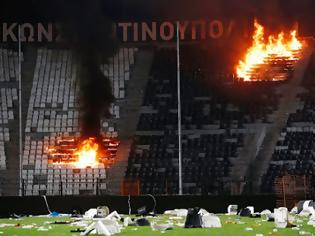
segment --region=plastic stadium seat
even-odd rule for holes
[[[79,132],[79,108],[78,99],[79,87],[76,81],[77,77],[77,68],[72,53],[68,50],[40,48],[37,51],[37,56],[29,105],[26,118],[25,139],[23,157],[23,162],[28,169],[28,173],[25,177],[27,195],[37,194],[41,191],[46,191],[46,195],[51,195],[60,194],[60,179],[63,183],[63,189],[68,189],[64,194],[79,194],[81,190],[90,189],[95,195],[95,184],[81,184],[71,184],[79,177],[74,177],[72,172],[73,168],[69,167],[66,168],[48,164],[46,149],[49,145],[54,145],[59,137],[64,136],[78,136]],[[101,65],[101,71],[113,80],[112,85],[113,92],[117,100],[124,97],[125,81],[131,79],[124,77],[125,73],[131,74],[133,66],[129,58],[134,58],[135,50],[131,48],[121,48],[116,55],[112,57],[107,65]],[[87,182],[97,178],[106,178],[106,171],[100,166],[93,170],[89,170],[86,176],[84,169],[80,175],[80,182]],[[38,172],[47,175],[48,184],[39,187],[33,183],[33,177]],[[110,121],[107,126],[102,128],[105,133],[117,136],[117,132]],[[114,103],[112,111],[114,119],[120,119],[119,106]],[[16,90],[11,91],[13,100],[17,99]],[[12,112],[6,112],[6,119],[12,118]],[[106,184],[102,184],[102,189],[106,189]],[[34,165],[33,169],[29,169],[30,165]]]

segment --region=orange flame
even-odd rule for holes
[[[302,43],[296,38],[297,32],[296,30],[291,31],[289,38],[282,32],[276,36],[270,35],[267,43],[265,43],[264,32],[264,27],[255,20],[254,25],[255,29],[253,37],[253,42],[252,46],[248,49],[244,59],[239,61],[236,71],[238,78],[242,78],[246,81],[251,81],[254,68],[257,68],[257,66],[264,64],[268,61],[268,58],[275,58],[273,59],[284,57],[288,60],[298,60],[297,51],[302,50]]]
[[[55,145],[46,148],[46,152],[49,154],[48,159],[48,164],[65,165],[71,165],[77,168],[84,168],[88,167],[95,168],[101,166],[108,167],[113,164],[114,160],[116,156],[117,150],[120,143],[118,140],[111,138],[102,138],[102,140],[98,140],[94,137],[87,138],[81,141],[73,137],[63,137],[58,139]]]
[[[73,164],[78,168],[93,167],[99,164],[98,163],[97,157],[99,145],[95,142],[95,138],[89,138],[82,141],[82,142],[79,146],[78,150],[74,153],[74,155],[78,156],[78,160]]]

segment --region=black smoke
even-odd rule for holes
[[[109,108],[114,99],[112,92],[110,81],[100,70],[100,65],[107,62],[107,59],[114,54],[117,47],[117,43],[114,37],[112,22],[104,17],[99,0],[73,0],[59,1],[59,9],[60,13],[57,23],[61,36],[62,41],[66,44],[66,46],[71,48],[75,56],[78,67],[78,80],[80,84],[80,119],[81,135],[83,138],[92,137],[99,137],[100,133],[100,121],[102,117],[110,117]]]

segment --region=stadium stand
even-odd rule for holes
[[[73,136],[77,137],[81,134],[79,132],[78,121],[79,113],[77,99],[79,89],[76,81],[77,69],[72,53],[68,50],[39,48],[37,52],[36,64],[30,97],[25,130],[25,137],[23,159],[23,171],[24,189],[26,195],[36,195],[40,194],[57,195],[97,194],[106,191],[106,171],[104,166],[100,165],[96,168],[78,169],[68,165],[53,165],[48,163],[47,148],[51,145],[55,145],[57,141],[65,137]],[[117,100],[125,98],[125,88],[129,79],[137,49],[131,48],[121,48],[114,57],[110,59],[109,64],[101,66],[102,71],[111,79],[113,92]],[[107,136],[116,137],[117,133],[113,122],[104,122],[102,130]],[[119,118],[119,107],[114,103],[112,106],[113,120]]]
[[[230,170],[233,160],[237,158],[244,145],[244,139],[247,124],[266,122],[270,113],[277,108],[277,100],[269,86],[264,93],[264,88],[252,86],[251,90],[256,95],[251,102],[240,100],[239,104],[231,103],[232,98],[228,95],[217,93],[214,86],[208,84],[208,78],[203,67],[206,56],[204,51],[200,49],[189,50],[181,49],[182,62],[181,78],[182,108],[182,126],[183,134],[182,138],[183,158],[183,193],[188,194],[218,194],[231,191],[224,185],[230,177]],[[177,115],[176,50],[162,48],[156,51],[151,71],[151,78],[148,82],[135,138],[130,152],[126,178],[140,179],[141,187],[141,193],[164,194],[178,194],[178,153],[177,130]],[[245,87],[239,82],[237,89],[240,95]],[[261,94],[265,94],[262,100],[255,90],[259,89]],[[191,51],[195,51],[199,57],[192,57]],[[197,58],[192,62],[191,58]]]
[[[231,172],[232,168],[238,165],[240,154],[246,146],[245,141],[252,130],[269,122],[269,117],[278,107],[278,97],[273,90],[273,85],[262,82],[258,84],[235,81],[228,75],[216,75],[207,69],[206,51],[194,46],[188,46],[181,49],[181,73],[182,113],[183,185],[185,194],[218,194],[230,192]],[[65,194],[70,195],[107,193],[107,177],[110,173],[101,165],[96,168],[77,169],[69,165],[55,165],[49,163],[47,148],[54,145],[63,138],[80,136],[78,100],[79,87],[76,81],[78,68],[70,51],[63,49],[37,48],[35,67],[26,118],[23,154],[23,168],[24,192],[27,196],[40,194],[55,195]],[[164,194],[178,194],[178,165],[176,51],[172,48],[157,48],[154,53],[154,58],[144,94],[137,128],[129,154],[128,165],[125,176],[140,179],[141,193]],[[101,65],[101,70],[111,80],[113,93],[116,99],[111,107],[112,119],[102,121],[102,132],[108,137],[115,138],[119,136],[117,124],[121,116],[121,109],[127,96],[126,91],[133,69],[137,48],[121,48],[108,64]],[[17,106],[16,54],[6,49],[0,52],[8,58],[3,70],[1,93],[0,140],[0,168],[5,168],[5,143],[10,140],[10,120],[18,117],[14,110]],[[301,120],[300,116],[305,116],[305,109],[289,116],[289,124]],[[305,94],[305,106],[310,109],[312,102]],[[313,113],[308,112],[306,121],[311,123]],[[273,156],[278,155],[278,148]],[[286,137],[291,140],[294,135]],[[299,128],[293,131],[300,132]]]
[[[17,108],[17,103],[18,97],[17,93],[18,69],[18,57],[17,52],[4,48],[0,48],[0,100],[1,98],[0,107],[0,169],[6,169],[6,153],[5,149],[6,145],[10,140],[10,133],[13,129],[9,122],[17,118],[17,114],[15,112],[15,108]]]
[[[307,90],[298,96],[300,100],[301,104],[300,108],[296,110],[296,112],[289,115],[286,126],[282,131],[279,137],[268,169],[262,179],[261,190],[263,192],[274,192],[274,182],[277,177],[287,174],[302,176],[311,176],[313,179],[312,185],[313,191],[315,188],[315,180],[314,176],[315,170],[314,140],[315,136],[315,125],[313,106],[315,100],[314,93],[314,77],[315,55],[313,54],[310,61],[303,81],[303,85]]]

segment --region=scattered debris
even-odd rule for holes
[[[312,233],[304,231],[299,231],[299,235],[314,235]]]
[[[252,206],[247,206],[246,209],[247,207],[250,211],[250,214],[254,214],[254,207]]]
[[[239,213],[240,216],[247,216],[247,217],[251,215],[251,213],[250,209],[246,207],[246,208],[241,209]]]
[[[134,223],[131,219],[130,217],[129,217],[127,217],[123,219],[123,224],[125,227],[130,226],[132,226],[130,225]]]
[[[60,213],[54,211],[52,212],[47,216],[54,217],[60,216]]]
[[[74,218],[82,218],[82,215],[80,211],[75,209],[72,211],[71,217]]]
[[[202,221],[200,213],[199,215],[200,208],[198,207],[194,207],[196,208],[190,208],[188,209],[188,213],[186,219],[184,228],[201,228],[202,226]]]
[[[112,212],[104,218],[107,218],[105,219],[119,220],[121,219],[121,216],[116,212],[118,211],[114,211]]]
[[[282,207],[274,209],[274,214],[275,226],[278,228],[286,228],[288,223],[288,209],[284,207]]]
[[[172,216],[170,217],[169,218],[169,219],[174,220],[181,220],[184,218],[180,216]]]
[[[50,229],[42,226],[41,226],[36,229],[39,231],[48,231]]]
[[[299,215],[300,216],[304,216],[309,217],[307,216],[314,215],[315,213],[315,203],[311,200],[307,200],[305,201],[299,201],[297,205],[297,212]]]
[[[89,225],[88,221],[75,221],[71,223],[71,225],[81,227],[87,227]]]
[[[291,209],[290,213],[293,214],[297,214],[298,212],[298,210],[297,206],[295,206]]]
[[[83,218],[93,218],[97,213],[97,209],[96,208],[92,208],[88,210],[88,212],[87,210],[83,216]]]
[[[31,229],[35,226],[33,225],[24,225],[20,228],[27,229]]]
[[[251,216],[249,217],[254,218],[260,218],[261,217],[260,213],[254,213],[249,215]]]
[[[85,232],[85,230],[83,229],[78,228],[74,230],[70,230],[71,233],[78,233]]]
[[[155,222],[154,221],[151,225],[152,230],[163,231],[169,230],[173,228],[173,224],[169,223],[159,224]]]
[[[237,221],[233,220],[228,220],[223,223],[227,224],[237,224]]]
[[[140,218],[136,220],[136,221],[137,226],[150,226],[150,224],[149,220],[148,220],[145,218]]]
[[[174,215],[178,217],[186,217],[188,213],[188,210],[186,209],[175,209],[173,210],[168,210],[164,212],[164,214],[169,215]]]
[[[244,224],[246,223],[242,221],[238,221],[235,223],[240,224]]]
[[[293,227],[290,229],[299,231],[301,229],[298,227]]]
[[[17,219],[19,219],[25,216],[26,215],[22,215],[13,213],[13,214],[10,215],[10,218]]]
[[[91,233],[98,234],[102,234],[108,236],[118,233],[120,233],[121,230],[119,225],[116,220],[106,219],[104,220],[100,220],[96,222],[94,222],[86,228],[84,232],[79,235],[85,236]]]
[[[273,213],[268,209],[264,209],[266,210],[263,210],[260,214],[263,219],[263,220],[270,221],[274,219]]]
[[[71,221],[56,221],[52,222],[52,224],[70,224],[73,222]]]
[[[202,227],[205,228],[220,228],[222,227],[221,222],[219,217],[213,214],[208,213],[208,214],[203,215],[202,218]]]
[[[185,224],[183,223],[176,223],[175,225],[179,227],[184,227]]]
[[[229,205],[227,209],[227,213],[228,211],[227,215],[237,215],[238,209],[238,205]]]
[[[109,215],[109,208],[106,206],[100,206],[96,208],[97,212],[94,216],[94,218],[104,218]]]
[[[215,215],[210,213],[204,209],[201,209],[197,207],[193,208],[188,209],[188,213],[186,219],[184,227],[187,228],[209,228],[214,227],[218,228],[222,227],[222,225],[219,217]]]
[[[100,207],[90,209],[86,211],[82,219],[59,218],[61,220],[50,219],[50,221],[43,221],[42,226],[36,226],[36,224],[21,224],[25,221],[16,221],[12,219],[15,224],[0,224],[0,228],[7,227],[19,227],[23,229],[33,229],[39,231],[48,231],[52,229],[51,224],[67,224],[74,226],[70,233],[79,233],[83,236],[91,234],[99,234],[109,236],[119,233],[128,226],[137,226],[128,228],[134,231],[138,230],[138,226],[150,226],[153,231],[157,231],[163,233],[174,228],[174,226],[189,228],[218,228],[222,227],[220,217],[215,214],[210,213],[206,210],[198,207],[187,209],[177,209],[164,212],[167,216],[133,218],[129,216],[122,216],[115,211],[109,213],[109,208],[106,206],[98,206]],[[263,229],[256,227],[261,227],[264,221],[274,221],[275,228],[265,235],[276,235],[278,231],[277,228],[286,228],[290,227],[301,235],[312,235],[312,233],[305,231],[305,224],[315,227],[315,212],[312,201],[305,201],[302,205],[302,209],[297,206],[290,211],[297,214],[289,214],[288,209],[284,207],[276,208],[273,213],[267,209],[259,213],[254,213],[254,207],[249,206],[241,210],[236,217],[238,205],[228,205],[228,212],[225,217],[226,221],[223,224],[244,224],[244,231],[252,231],[255,229],[253,236],[264,236],[263,233],[257,233],[256,229]],[[261,219],[246,221],[240,216],[261,217]],[[53,211],[49,216],[54,215]]]
[[[315,227],[315,214],[313,214],[310,218],[307,224],[309,225],[313,225],[311,226]]]
[[[143,206],[137,209],[137,216],[143,216],[147,214],[147,210],[146,206]]]

